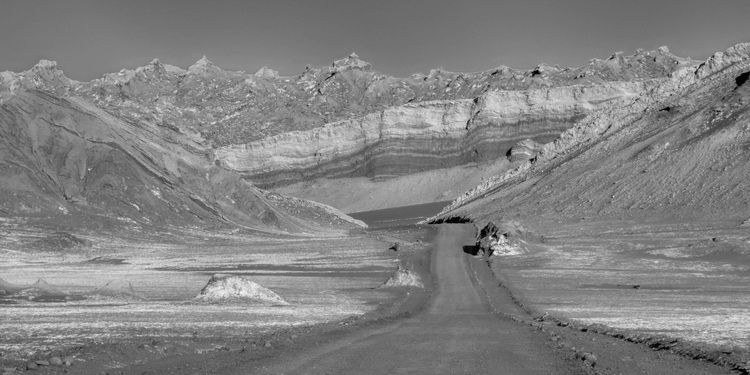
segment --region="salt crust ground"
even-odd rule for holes
[[[392,292],[377,288],[394,272],[396,259],[387,250],[388,244],[362,232],[346,236],[312,237],[268,236],[195,231],[179,234],[145,235],[140,238],[101,236],[94,233],[75,233],[93,242],[91,247],[63,253],[25,249],[22,245],[41,235],[32,228],[17,230],[17,225],[4,221],[0,227],[0,277],[9,285],[30,286],[42,278],[64,296],[76,297],[50,302],[0,294],[0,332],[0,348],[3,363],[82,345],[139,342],[153,338],[176,341],[215,338],[250,337],[284,328],[311,325],[362,315],[394,297]],[[199,303],[194,299],[211,275],[217,273],[248,278],[281,295],[290,305],[249,304],[242,301],[227,301],[219,304]],[[112,367],[123,358],[112,359]]]
[[[537,240],[528,242],[528,252],[521,255],[492,258],[493,269],[523,302],[539,314],[547,314],[583,324],[597,324],[619,330],[650,336],[664,335],[729,353],[750,353],[750,237],[737,221],[676,222],[672,221],[616,220],[537,220],[530,230],[537,234]]]

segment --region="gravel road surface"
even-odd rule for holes
[[[436,280],[435,295],[430,304],[422,313],[386,326],[362,330],[344,338],[299,352],[283,355],[259,368],[236,368],[235,373],[288,374],[555,374],[579,372],[577,368],[557,356],[543,337],[527,327],[492,313],[467,263],[470,256],[462,251],[463,246],[474,244],[473,227],[469,225],[441,225],[436,237],[433,258],[433,272]]]

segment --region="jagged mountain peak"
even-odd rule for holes
[[[9,89],[11,93],[22,87],[40,89],[60,94],[66,91],[72,85],[79,82],[69,79],[58,66],[57,61],[42,59],[30,69],[20,73],[7,72],[3,72],[0,80],[3,84],[0,91],[4,91]]]
[[[746,42],[737,44],[722,52],[716,52],[711,57],[701,64],[699,68],[695,71],[697,77],[705,77],[721,70],[729,66],[748,59],[750,56],[750,42]]]
[[[30,74],[38,76],[44,78],[51,78],[62,79],[67,82],[71,80],[64,75],[64,73],[58,66],[57,61],[51,60],[42,59],[28,71],[26,73],[27,75]]]
[[[144,66],[140,66],[131,71],[134,73],[143,73],[160,74],[166,72],[165,66],[158,58],[154,58]],[[126,68],[125,72],[129,72]]]
[[[254,72],[254,76],[258,78],[271,79],[275,79],[279,77],[279,72],[270,68],[266,66],[262,66],[255,74]]]
[[[188,72],[193,73],[202,73],[221,70],[222,69],[204,55],[192,65],[188,68]]]
[[[337,60],[333,62],[333,70],[340,71],[350,69],[371,70],[371,65],[370,63],[360,59],[358,55],[354,51],[350,55],[343,59]]]
[[[51,60],[42,59],[30,69],[23,74],[29,75],[44,76],[48,77],[52,76],[59,77],[65,77],[63,71],[58,67],[57,61]]]
[[[511,73],[514,69],[508,66],[504,65],[500,65],[495,68],[490,70],[490,74],[496,74],[505,75]]]
[[[198,59],[194,65],[214,65],[214,63],[209,59],[208,59],[206,55],[202,55],[202,56],[199,60]]]
[[[553,66],[545,63],[541,63],[529,72],[529,75],[533,77],[536,76],[543,76],[556,73],[562,70],[557,66]]]
[[[473,99],[488,91],[501,90],[522,90],[538,87],[554,87],[574,85],[597,85],[603,82],[655,79],[664,78],[685,64],[658,51],[651,51],[629,56],[616,55],[614,60],[600,60],[575,68],[561,68],[541,64],[535,68],[522,70],[503,67],[478,72],[460,73],[437,69],[403,78],[378,73],[355,52],[324,67],[311,67],[301,74],[282,78],[275,70],[263,66],[255,74],[223,70],[204,56],[186,70],[166,64],[156,59],[141,67],[123,70],[89,82],[69,85],[59,80],[54,85],[33,83],[23,72],[4,79],[0,90],[11,95],[20,88],[42,88],[61,93],[72,89],[77,95],[88,98],[111,113],[124,116],[136,122],[145,118],[181,126],[197,132],[215,145],[240,144],[289,131],[315,128],[327,123],[363,115],[401,104],[438,100]]]
[[[51,60],[42,59],[31,69],[57,69],[57,65],[58,65],[57,61]]]
[[[14,73],[10,71],[0,71],[0,82],[4,81],[8,81],[12,80],[15,76],[15,73]]]

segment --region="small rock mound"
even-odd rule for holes
[[[11,283],[1,278],[0,279],[0,296],[13,293],[17,291],[22,289],[22,287]]]
[[[289,303],[276,293],[260,285],[241,276],[223,275],[218,274],[213,276],[195,299],[207,302],[244,301],[262,304],[281,305],[288,305]]]
[[[86,248],[92,247],[91,241],[74,235],[66,232],[54,232],[33,242],[31,245],[38,250],[43,251],[62,251]]]
[[[495,235],[490,239],[488,255],[503,256],[519,255],[523,254],[522,249],[518,246],[512,243],[505,234]]]
[[[509,238],[513,235],[517,236],[518,232],[521,228],[517,227],[514,222],[503,223],[503,227],[511,227],[504,231],[492,222],[489,222],[480,232],[477,238],[476,246],[488,256],[502,256],[519,255],[524,253],[523,249],[518,245],[517,241],[513,241]]]
[[[389,287],[410,286],[422,288],[425,287],[423,283],[420,276],[416,273],[400,265],[397,270],[381,287]]]
[[[131,299],[142,300],[146,298],[136,291],[131,282],[122,280],[113,280],[108,282],[104,285],[85,294],[90,297],[99,298],[108,298]]]
[[[510,162],[520,161],[524,161],[534,159],[539,153],[542,149],[543,145],[531,139],[526,139],[517,143],[510,149],[508,151],[506,155]]]
[[[62,302],[70,300],[76,300],[81,299],[81,297],[69,294],[57,287],[50,284],[44,279],[40,278],[33,284],[29,286],[23,286],[14,292],[9,293],[10,298],[18,298],[25,299],[36,302]]]

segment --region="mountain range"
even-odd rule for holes
[[[186,69],[153,60],[144,66],[109,74],[86,83],[68,79],[54,62],[44,60],[25,72],[0,72],[0,213],[9,217],[45,218],[103,226],[219,225],[267,231],[308,232],[359,224],[330,205],[349,212],[367,208],[457,199],[440,217],[457,216],[485,220],[508,208],[530,214],[584,210],[595,213],[667,206],[747,207],[747,99],[748,45],[742,43],[703,62],[673,56],[666,47],[627,55],[620,52],[573,69],[542,64],[526,71],[503,66],[482,72],[458,73],[437,69],[403,78],[382,74],[355,55],[287,77],[265,66],[254,73],[223,70],[204,57]]]

